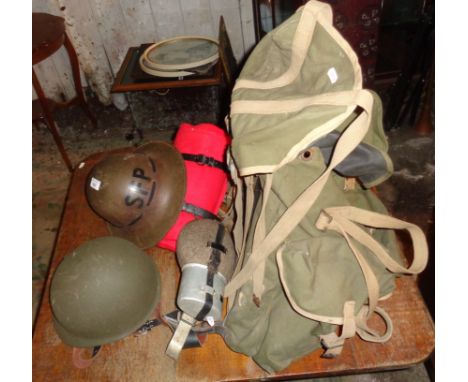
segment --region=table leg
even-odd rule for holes
[[[64,147],[61,138],[59,134],[52,114],[48,107],[47,100],[33,68],[32,71],[32,80],[34,88],[37,94],[42,108],[44,112],[47,125],[52,135],[65,163],[71,173],[73,171],[73,167]]]
[[[64,45],[68,53],[70,60],[72,69],[73,77],[76,93],[82,108],[85,112],[95,128],[97,127],[97,122],[94,116],[89,109],[87,104],[83,93],[81,79],[80,74],[80,70],[78,58],[75,50],[67,34],[65,32],[65,40]]]

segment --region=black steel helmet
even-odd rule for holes
[[[126,238],[142,248],[148,248],[157,244],[175,223],[181,211],[186,191],[186,175],[184,161],[181,154],[170,144],[165,142],[156,141],[141,146],[132,153],[111,155],[96,164],[89,174],[86,185],[86,193],[89,204],[98,215],[109,223],[108,227],[112,235]]]
[[[50,287],[50,302],[56,331],[64,343],[74,347],[93,347],[116,341],[134,332],[152,317],[159,302],[161,284],[159,272],[153,259],[132,243],[124,239],[109,236],[95,239],[85,243],[63,258],[55,272]]]

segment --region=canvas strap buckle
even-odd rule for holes
[[[324,210],[322,210],[318,218],[317,219],[315,224],[317,229],[324,231],[328,229],[332,223],[333,221],[333,217],[328,213]]]

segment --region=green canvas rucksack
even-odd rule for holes
[[[233,138],[231,150],[231,171],[238,190],[235,202],[237,219],[233,232],[240,260],[233,279],[226,287],[225,296],[229,297],[229,310],[224,322],[226,343],[232,349],[252,357],[261,367],[270,372],[284,369],[294,360],[322,346],[326,357],[338,356],[346,339],[357,334],[365,340],[384,343],[392,334],[391,318],[376,304],[393,292],[395,274],[422,272],[427,261],[427,245],[422,231],[414,225],[389,217],[384,206],[369,188],[379,184],[390,176],[393,170],[382,125],[382,106],[377,94],[362,89],[361,70],[355,53],[332,25],[332,13],[329,5],[311,0],[285,22],[262,39],[249,58],[233,90],[230,120],[230,127]],[[408,269],[402,264],[393,229],[407,229],[413,239],[414,261]],[[386,321],[387,333],[379,334],[367,326],[367,319],[376,312]]]

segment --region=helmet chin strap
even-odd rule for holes
[[[82,355],[83,351],[87,349],[85,348],[80,348],[74,347],[73,350],[72,355],[72,359],[73,363],[76,368],[83,369],[89,367],[93,362],[99,353],[101,347],[102,346],[98,345],[92,348],[92,353],[90,358],[83,358]]]
[[[93,347],[92,353],[90,358],[83,358],[83,352],[87,349],[92,349],[90,348],[79,348],[75,347],[73,348],[72,359],[74,366],[80,369],[86,368],[90,366],[99,353],[102,345],[97,345]],[[154,314],[155,318],[146,321],[141,327],[136,330],[135,335],[139,336],[147,334],[150,330],[164,322],[160,316],[160,306],[158,305],[155,310]]]
[[[180,315],[180,311],[176,310],[166,314],[162,318],[160,315],[159,305],[155,311],[155,318],[146,321],[140,328],[135,331],[135,336],[141,336],[145,335],[154,328],[162,324],[166,324],[170,328],[175,331],[174,335],[177,339],[172,346],[169,346],[166,352],[172,358],[177,359],[182,348],[192,348],[202,346],[207,334],[215,333],[222,334],[222,329],[218,323],[214,327],[194,328],[193,326],[196,322],[196,320],[185,314]],[[91,366],[94,360],[99,355],[102,345],[96,345],[95,347],[83,348],[74,347],[72,353],[72,362],[76,368],[83,369]],[[92,349],[90,357],[84,357],[83,352]],[[192,320],[193,324],[188,324]]]

